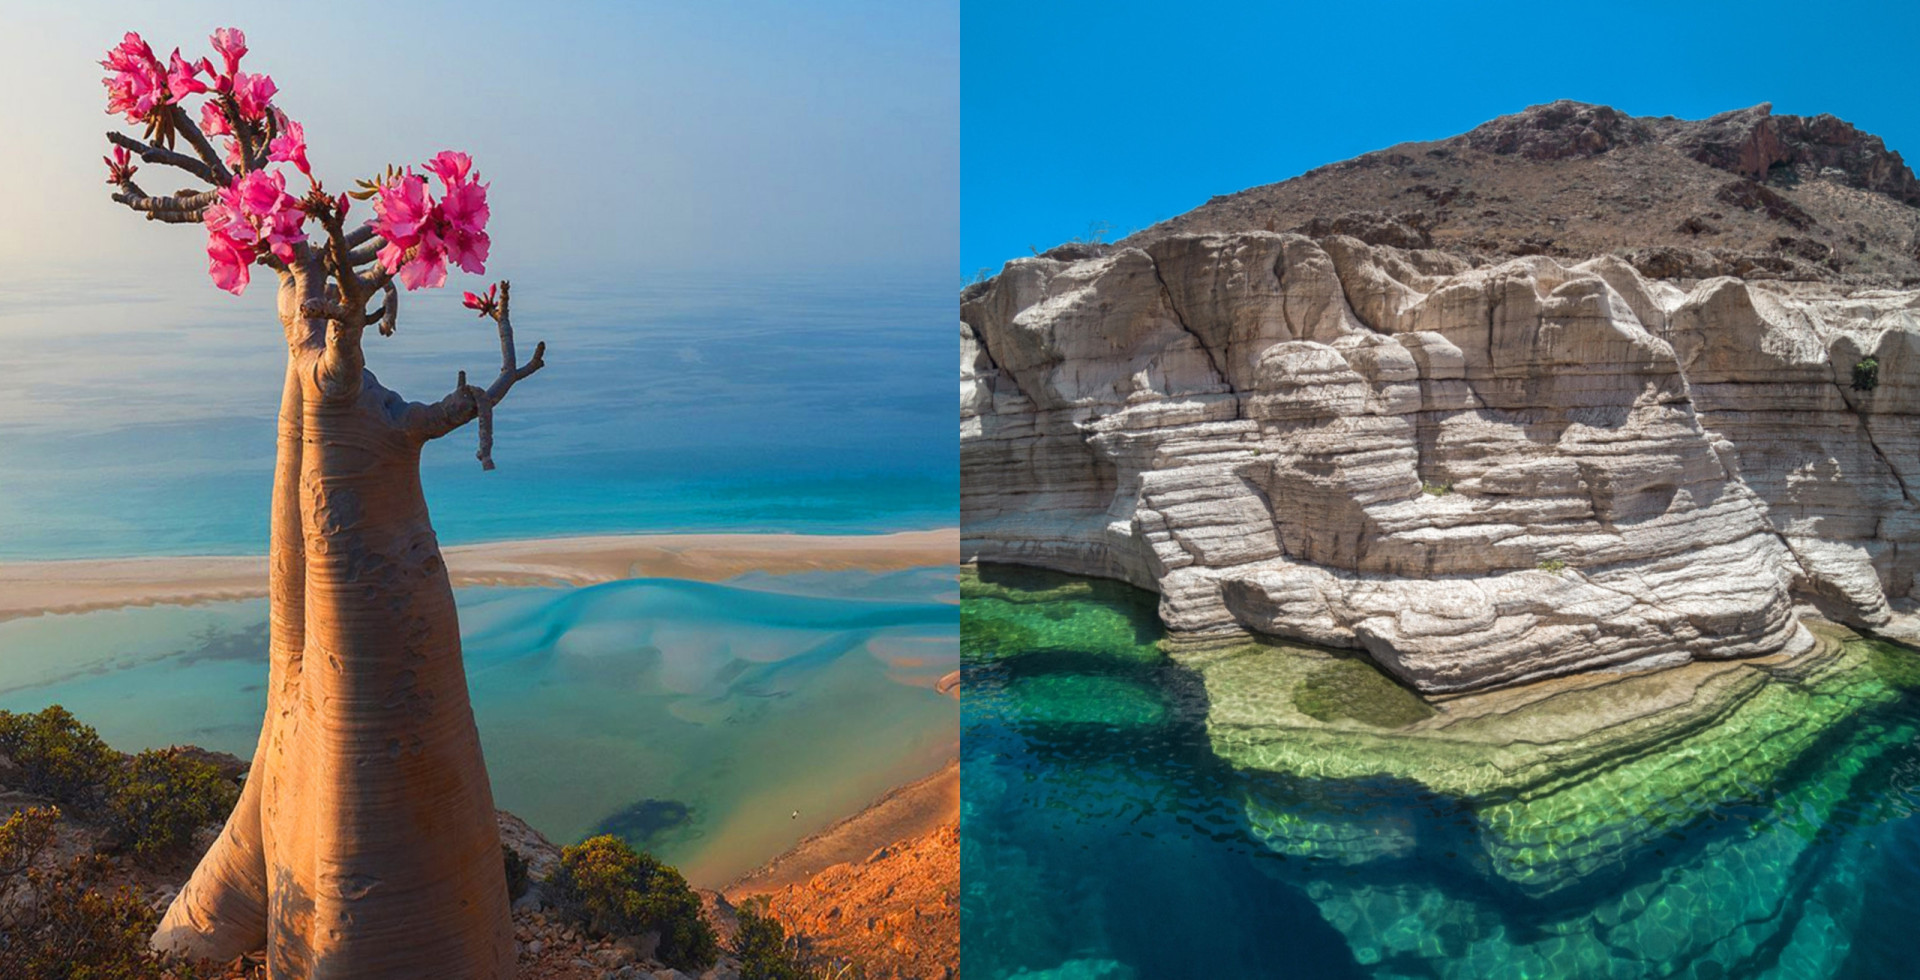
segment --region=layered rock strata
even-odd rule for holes
[[[1802,652],[1813,642],[1791,613],[1796,595],[1855,627],[1883,627],[1920,567],[1915,507],[1920,293],[1811,283],[1650,280],[1613,255],[1573,264],[1538,255],[1480,267],[1457,255],[1366,244],[1354,238],[1255,233],[1170,236],[1135,247],[1023,258],[961,296],[963,557],[1119,578],[1158,592],[1166,625],[1198,634],[1249,631],[1365,651],[1422,693],[1451,694],[1589,670]]]

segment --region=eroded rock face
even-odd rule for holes
[[[1687,289],[1645,278],[1614,256],[1571,265],[1537,255],[1479,269],[1443,253],[1367,245],[1354,238],[1251,233],[1177,236],[1087,257],[1024,258],[962,296],[963,557],[1020,563],[1123,579],[1157,591],[1169,627],[1201,633],[1247,630],[1364,650],[1423,692],[1457,692],[1622,665],[1798,652],[1811,641],[1790,613],[1794,595],[1810,596],[1835,618],[1864,627],[1886,623],[1891,599],[1909,596],[1920,557],[1914,501],[1920,406],[1920,293],[1712,279]],[[1877,388],[1853,390],[1853,367],[1870,354],[1879,360]]]

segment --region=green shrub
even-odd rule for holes
[[[552,882],[560,910],[574,921],[603,936],[637,935],[654,930],[661,936],[657,954],[661,961],[674,968],[700,970],[712,964],[719,952],[717,937],[702,915],[701,903],[679,872],[611,835],[601,835],[564,849]]]
[[[1869,356],[1857,362],[1852,371],[1852,389],[1862,391],[1870,391],[1877,387],[1877,374],[1879,365],[1876,357]]]
[[[143,751],[116,772],[109,782],[106,807],[109,827],[122,847],[141,863],[150,864],[178,857],[192,846],[195,831],[226,816],[236,801],[239,789],[214,766],[171,749]]]
[[[733,952],[741,964],[740,980],[814,980],[816,973],[803,965],[796,942],[790,942],[781,923],[765,910],[762,903],[749,903],[738,907],[739,927],[733,945]]]
[[[1564,561],[1557,559],[1547,559],[1540,562],[1537,566],[1538,569],[1552,574],[1557,575],[1568,567]]]
[[[1434,496],[1442,496],[1446,495],[1452,491],[1452,487],[1450,483],[1423,483],[1422,488],[1423,493]]]
[[[24,789],[80,811],[92,811],[100,805],[102,784],[118,769],[121,759],[90,727],[80,723],[60,705],[53,705],[36,714],[0,713],[0,752],[6,753],[23,772]]]
[[[14,811],[5,822],[0,822],[0,894],[4,894],[14,877],[27,871],[51,843],[60,814],[57,808],[43,808],[35,807]]]

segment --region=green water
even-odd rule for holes
[[[966,978],[1014,977],[1849,978],[1914,976],[1909,934],[1920,913],[1920,657],[1906,649],[1852,637],[1788,664],[1707,666],[1698,671],[1634,677],[1473,716],[1456,705],[1439,715],[1355,656],[1274,645],[1162,653],[1153,597],[1117,584],[988,565],[962,586],[963,968]],[[1582,732],[1596,714],[1663,697],[1700,708],[1626,715],[1602,737]]]

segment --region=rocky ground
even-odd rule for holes
[[[868,980],[952,980],[959,975],[959,839],[957,822],[949,822],[929,835],[881,848],[862,861],[832,865],[803,884],[789,885],[768,896],[770,908],[789,930],[807,936],[819,952],[863,964]]]
[[[1880,139],[1834,117],[1775,116],[1766,104],[1697,121],[1631,117],[1608,107],[1561,101],[1490,121],[1465,134],[1437,141],[1406,143],[1313,170],[1292,179],[1214,198],[1199,208],[1134,234],[1119,244],[1141,246],[1176,234],[1262,231],[1352,235],[1370,244],[1439,249],[1485,262],[1534,254],[1578,258],[1620,251],[1647,277],[1813,279],[1882,286],[1920,284],[1920,181]]]
[[[773,895],[771,909],[791,935],[798,934],[813,964],[830,964],[836,977],[901,980],[958,976],[958,825],[950,824],[935,833],[876,850],[863,861],[836,864]],[[531,885],[512,905],[521,980],[689,980],[693,977],[653,959],[656,936],[596,937],[566,920],[553,908],[543,882],[560,860],[560,849],[511,813],[498,813],[502,842],[526,863]],[[163,863],[143,865],[113,851],[106,831],[94,822],[63,813],[51,844],[34,864],[49,871],[89,855],[102,858],[89,872],[87,886],[106,894],[125,889],[160,915],[220,828],[215,823],[202,829],[192,850]],[[10,777],[11,763],[0,754],[0,820],[28,807],[53,807],[53,801],[22,791]],[[728,949],[739,926],[735,907],[720,893],[700,890],[705,914]],[[266,980],[264,958],[250,955],[227,964],[203,966],[201,976],[231,980]],[[189,750],[238,781],[247,769],[242,761],[226,754]],[[725,954],[698,980],[738,980],[742,964]],[[170,975],[155,966],[156,978]]]

